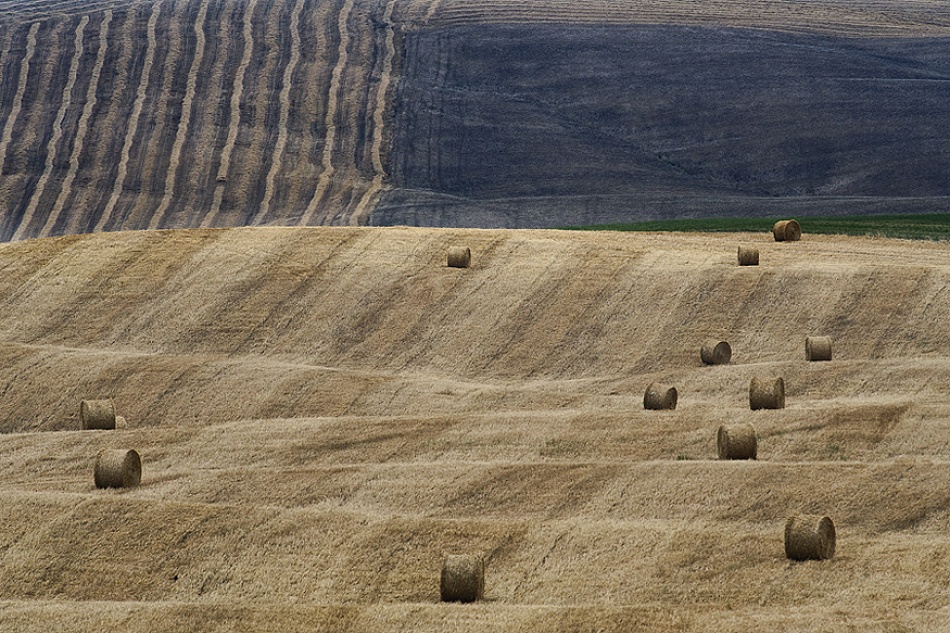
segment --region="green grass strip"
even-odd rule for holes
[[[848,216],[810,216],[796,217],[804,234],[837,234],[931,240],[950,240],[950,213],[942,214],[911,214]],[[569,227],[570,230],[632,231],[715,232],[751,232],[770,231],[775,221],[782,218],[711,218],[707,219],[686,219]]]

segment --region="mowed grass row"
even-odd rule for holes
[[[797,218],[804,234],[839,234],[925,240],[950,240],[950,213],[934,214],[910,214],[847,216],[809,216]],[[770,231],[778,218],[772,217],[738,218],[684,219],[611,224],[576,227],[567,227],[573,230],[708,232],[749,232]]]

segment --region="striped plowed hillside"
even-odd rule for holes
[[[728,0],[714,0],[698,3],[692,0],[655,0],[633,1],[595,0],[580,2],[569,0],[539,0],[527,2],[513,2],[509,0],[437,0],[438,8],[427,16],[429,26],[453,26],[475,23],[507,23],[530,22],[621,24],[689,24],[726,25],[797,31],[825,31],[840,34],[891,36],[908,35],[945,35],[950,23],[950,14],[943,3],[932,0],[917,0],[909,2],[894,2],[890,0],[864,0],[853,2],[839,0],[808,2],[793,0],[754,0],[739,2]]]
[[[397,224],[492,226],[546,226],[625,219],[648,215],[750,214],[776,195],[789,195],[793,212],[927,211],[944,204],[945,190],[933,192],[933,182],[946,182],[944,135],[931,121],[941,118],[947,72],[941,54],[950,24],[946,3],[927,0],[909,2],[818,0],[667,1],[475,0],[0,0],[0,239],[7,240],[95,231],[256,225]],[[782,78],[779,89],[749,70],[748,96],[715,77],[703,84],[704,61],[732,68],[701,45],[708,39],[730,52],[736,30],[772,51],[788,46],[816,68],[830,67],[822,50],[848,51],[869,41],[869,64],[857,74],[831,75],[832,86],[811,82],[809,71]],[[676,27],[673,39],[699,46],[676,65],[689,77],[686,84],[664,88],[661,94],[691,93],[688,99],[652,104],[650,91],[629,83],[652,58],[625,30],[633,25]],[[583,53],[560,59],[591,28],[604,29],[604,44],[627,43],[619,61]],[[525,84],[508,85],[509,68],[541,38],[541,59],[570,67],[540,67]],[[835,36],[836,42],[768,42],[777,33]],[[798,104],[780,92],[803,93],[828,96],[830,103]],[[516,138],[494,138],[495,132],[518,134],[523,128],[541,137],[521,149]],[[474,62],[479,75],[498,84],[483,92],[468,75]],[[407,117],[438,117],[440,128],[416,127]],[[812,131],[810,104],[832,121]],[[561,81],[562,76],[603,82],[581,88]],[[862,162],[882,156],[898,157],[875,170]],[[574,112],[590,99],[570,96],[573,90],[599,101],[588,111]],[[657,181],[641,181],[643,169],[654,174],[657,163],[665,171]],[[431,48],[437,39],[447,47],[434,67]],[[492,50],[460,49],[484,36]],[[737,62],[744,67],[770,55],[763,50]],[[488,151],[464,146],[472,138],[491,142]],[[745,156],[761,173],[729,164]],[[491,110],[498,99],[514,99],[513,109]],[[428,69],[434,69],[436,85],[419,85]],[[897,190],[879,195],[874,186],[882,182]],[[647,138],[618,136],[618,132],[649,132]],[[489,191],[462,188],[481,179]],[[622,90],[623,103],[614,103],[611,87]],[[785,104],[796,119],[770,109]],[[564,126],[568,140],[547,131]],[[555,175],[536,167],[554,161]],[[773,129],[785,130],[783,140],[769,138]],[[555,180],[561,190],[552,195],[545,188]],[[457,113],[444,100],[462,102]],[[921,165],[902,161],[909,152]]]
[[[318,0],[141,0],[137,2],[85,3],[10,3],[0,14],[0,239],[12,239],[101,230],[265,224],[348,224],[366,215],[385,185],[390,133],[376,129],[387,124],[396,42],[394,5],[365,0],[326,2]]]
[[[806,236],[802,242],[778,244],[768,234],[674,235],[328,227],[122,232],[22,241],[0,248],[0,631],[174,631],[240,627],[257,631],[554,631],[745,632],[750,630],[926,632],[946,629],[950,609],[950,469],[950,347],[943,324],[950,305],[950,268],[947,244]],[[829,514],[838,527],[837,554],[830,561],[789,562],[782,547],[785,519],[796,512]],[[470,551],[486,557],[486,604],[439,604],[439,571],[443,555]],[[92,461],[103,448],[136,448],[144,460],[142,486],[127,490],[95,490]],[[716,461],[716,429],[740,421],[756,426],[759,460],[747,463]],[[130,427],[112,432],[79,430],[79,400],[111,396]],[[788,387],[785,410],[749,411],[747,386],[753,376],[784,376]],[[643,391],[654,380],[679,388],[675,411],[644,411]],[[711,336],[732,342],[731,364],[702,366],[698,347]],[[818,333],[835,339],[832,362],[806,363],[803,337]],[[460,243],[473,248],[470,269],[447,268],[445,250]],[[760,249],[759,267],[737,267],[735,249],[740,242]]]

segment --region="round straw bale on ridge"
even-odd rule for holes
[[[130,449],[104,449],[97,456],[94,472],[95,484],[97,488],[122,488],[136,486],[140,483],[142,471],[141,459],[137,451]]]
[[[806,337],[805,342],[805,350],[806,360],[811,361],[832,361],[832,338],[828,336],[816,336],[814,337]]]
[[[82,400],[80,406],[80,416],[82,429],[87,430],[93,429],[98,430],[112,430],[116,428],[116,419],[115,406],[112,399],[100,399],[98,400]]]
[[[836,544],[836,530],[831,517],[814,515],[797,515],[789,518],[785,527],[785,550],[787,558],[798,561],[831,559],[834,555]]]
[[[782,220],[775,223],[772,230],[774,240],[778,242],[785,241],[799,241],[802,234],[800,224],[794,219]]]
[[[714,339],[710,339],[705,342],[701,348],[700,354],[702,362],[707,365],[715,365],[728,364],[731,359],[731,345],[727,342]]]
[[[719,460],[755,460],[757,456],[757,441],[755,429],[752,424],[720,425],[717,435],[717,444]]]
[[[738,262],[740,266],[759,266],[759,252],[756,248],[744,246],[738,246]]]
[[[672,410],[676,408],[678,397],[678,393],[675,387],[670,387],[656,383],[651,383],[645,392],[644,397],[644,408],[650,410]]]
[[[443,562],[440,583],[440,596],[442,602],[472,602],[483,599],[484,594],[484,577],[485,565],[482,557],[473,555],[448,555]]]
[[[452,247],[448,250],[447,261],[447,266],[455,268],[466,268],[470,267],[471,261],[471,250],[467,247]]]
[[[783,378],[765,379],[756,377],[751,379],[749,394],[750,407],[752,410],[767,409],[781,409],[785,408],[785,387]]]

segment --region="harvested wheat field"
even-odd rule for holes
[[[4,631],[592,631],[939,631],[950,626],[950,340],[950,248],[948,244],[807,235],[801,242],[775,243],[770,234],[683,235],[318,227],[104,233],[24,241],[0,245],[0,628]],[[792,562],[785,555],[785,523],[794,515],[831,517],[838,535],[833,559]],[[440,572],[447,555],[484,557],[484,599],[472,604],[440,602]],[[138,486],[96,489],[93,472],[99,451],[119,449],[142,457]],[[757,460],[718,460],[716,431],[724,424],[753,424],[757,438]],[[111,397],[128,428],[82,431],[79,402]],[[747,390],[756,375],[785,378],[785,409],[750,411]],[[676,410],[644,410],[643,392],[651,382],[677,386]],[[834,360],[812,364],[801,353],[805,337],[817,332],[834,338]],[[729,364],[704,366],[696,350],[713,338],[731,342]],[[472,248],[470,268],[447,267],[446,251],[459,243]],[[736,244],[755,246],[764,255],[760,267],[737,266]]]

